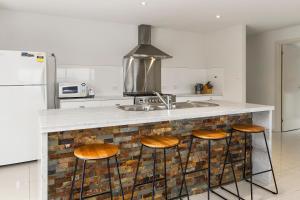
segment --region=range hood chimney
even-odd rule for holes
[[[150,57],[158,59],[162,59],[171,58],[173,57],[171,56],[157,48],[152,45],[151,44],[151,25],[145,25],[143,24],[138,26],[138,45],[126,55],[125,54],[124,58],[134,57],[132,58],[145,58]]]
[[[171,56],[165,53],[152,45],[151,44],[151,25],[138,25],[138,45],[126,55],[124,56],[123,63],[123,79],[124,83],[123,94],[125,96],[144,96],[153,95],[153,91],[161,92],[161,60],[167,58],[171,58]]]

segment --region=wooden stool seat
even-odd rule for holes
[[[193,136],[198,138],[200,139],[215,140],[224,139],[228,137],[228,133],[224,132],[226,131],[218,130],[196,130],[192,132],[192,134]]]
[[[116,145],[110,144],[89,144],[78,147],[74,151],[74,155],[78,158],[85,160],[92,160],[109,158],[116,155],[117,154],[119,149]]]
[[[175,137],[171,136],[165,136],[157,135],[155,136],[146,136],[141,139],[141,143],[145,146],[152,148],[168,148],[173,147],[179,144],[179,139]]]
[[[261,126],[248,124],[237,124],[232,126],[233,129],[241,132],[250,133],[261,133],[265,131],[265,128]]]

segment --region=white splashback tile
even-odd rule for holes
[[[224,77],[224,69],[222,68],[214,68],[210,69],[207,69],[207,81],[211,81],[211,82],[214,87],[214,93],[219,95],[223,95]]]
[[[90,84],[95,88],[96,94],[100,94],[102,96],[107,96],[122,95],[123,91],[123,73],[122,68],[118,67],[100,67],[96,69],[95,68],[92,78],[92,80],[90,80]]]
[[[194,87],[196,83],[203,83],[207,81],[207,76],[206,69],[186,68],[162,68],[162,92],[166,93],[181,94],[194,93]]]
[[[57,74],[57,78],[58,82],[86,82],[90,88],[93,88],[97,96],[118,96],[122,95],[123,89],[122,81],[123,77],[122,67],[98,66],[69,66],[63,65],[65,66],[59,66]]]
[[[57,78],[58,82],[86,82],[88,86],[94,89],[97,96],[119,96],[123,94],[123,68],[120,66],[85,66],[65,65],[59,67],[57,71]],[[207,81],[211,81],[215,88],[215,94],[222,94],[223,88],[223,76],[224,70],[220,69],[182,68],[173,68],[170,67],[166,68],[162,68],[162,93],[183,94],[194,94],[194,87],[196,83],[206,83]]]

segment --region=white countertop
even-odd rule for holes
[[[147,123],[163,121],[176,120],[194,118],[208,117],[244,113],[266,111],[274,110],[273,106],[260,105],[254,104],[243,104],[221,101],[209,101],[220,105],[216,107],[209,107],[193,108],[169,110],[159,110],[146,112],[144,111],[127,111],[121,110],[116,107],[83,108],[73,109],[55,109],[42,111],[40,115],[40,130],[42,133],[62,131],[93,128],[115,126],[132,124]]]
[[[92,98],[70,98],[60,99],[60,102],[75,102],[92,101],[99,101],[116,100],[130,100],[134,98],[135,97],[127,96],[96,96]],[[221,94],[174,94],[178,97],[209,97],[222,96]]]

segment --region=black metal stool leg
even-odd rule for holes
[[[167,200],[168,198],[168,194],[167,179],[166,164],[166,149],[164,149],[164,173],[165,187],[165,199]]]
[[[187,195],[187,199],[189,200],[188,188],[187,187],[185,177],[184,170],[183,168],[181,156],[178,145],[176,147],[178,153],[179,159],[179,163],[181,170],[182,177],[183,179],[182,181],[184,184]],[[181,198],[181,193],[180,195],[180,200]]]
[[[133,200],[133,197],[136,184],[138,172],[141,158],[142,157],[143,145],[141,145],[139,159],[138,157],[138,162],[136,171],[134,181],[133,188],[132,189],[131,200]]]
[[[253,174],[253,173],[252,171],[251,175],[254,176],[265,173],[270,172],[272,172],[273,179],[276,190],[275,192],[258,184],[253,182],[252,178],[252,176],[250,181],[246,179],[245,180],[251,184],[252,187],[254,185],[260,188],[273,194],[278,194],[278,190],[276,181],[274,172],[273,168],[270,154],[268,146],[267,141],[265,134],[264,130],[263,132],[260,133],[263,133],[266,146],[267,150],[268,157],[271,169],[269,170],[267,170],[259,172]],[[252,154],[250,154],[250,155],[252,159]],[[252,166],[252,163],[251,164]]]
[[[72,185],[71,183],[70,197],[69,199],[72,200],[73,198],[73,190],[74,188],[76,175],[78,162],[78,158],[76,158],[75,162],[75,166],[73,174]]]
[[[250,140],[250,171],[251,169],[250,174],[250,179],[251,185],[250,183],[251,193],[251,200],[253,200],[253,169],[252,154],[252,144]]]
[[[121,191],[122,197],[123,200],[124,200],[124,191],[123,190],[121,177],[119,169],[119,163],[117,157],[118,156],[115,156],[115,160],[117,168],[117,170],[119,181]]]
[[[107,158],[107,168],[108,172],[109,184],[110,190],[111,200],[113,200],[113,196],[112,187],[111,180],[110,165],[109,158]]]
[[[80,193],[80,200],[83,200],[83,191],[85,176],[86,164],[86,160],[84,160],[83,165],[82,179]]]
[[[266,137],[265,130],[263,133],[266,146],[268,155],[269,161],[271,167],[271,171],[272,173],[273,179],[275,186],[276,192],[272,192],[271,190],[271,192],[275,194],[278,194],[278,189],[276,181],[273,167],[271,158],[269,149]]]
[[[184,172],[184,181],[185,179],[186,173],[188,165],[190,155],[192,147],[194,137],[192,135],[191,137],[189,146],[186,162]],[[183,186],[184,182],[182,180],[180,191],[180,197],[182,194]]]
[[[226,139],[226,141],[228,148],[229,156],[229,160],[233,175],[236,189],[237,195],[238,198],[241,199],[239,191],[236,177],[234,169],[232,156],[230,151],[230,147],[232,138],[232,134],[231,134],[229,139],[229,143]]]
[[[244,135],[244,159],[243,174],[243,178],[246,179],[246,162],[247,156],[246,158],[247,154],[247,136],[245,132]]]
[[[208,140],[208,191],[207,189],[208,195],[208,200],[210,199],[211,182],[211,176],[210,178],[211,174],[211,140]]]
[[[153,173],[152,188],[152,200],[156,199],[155,198],[155,187],[156,173],[156,149],[154,149],[153,162]]]
[[[229,193],[235,196],[240,200],[245,200],[241,197],[240,197],[236,175],[234,169],[232,155],[230,151],[231,144],[232,138],[232,136],[233,132],[231,131],[229,138],[229,142],[226,137],[226,140],[225,138],[227,148],[226,151],[225,157],[222,170],[221,176],[219,182],[219,187]],[[229,164],[231,165],[231,169],[233,174],[234,181],[236,189],[236,194],[228,189],[222,186],[223,177],[225,169],[225,168],[227,164]],[[229,158],[229,163],[227,163],[227,159]],[[221,195],[217,194],[218,195],[222,198],[226,199],[225,198],[220,196]],[[215,194],[217,193],[215,192],[214,192]]]
[[[223,166],[220,179],[219,182],[219,186],[221,186],[222,185],[223,177],[226,165],[229,152],[230,145],[229,147],[230,143],[231,144],[232,132],[230,135],[229,144],[228,146],[227,140],[226,138],[227,147],[225,157],[225,163],[224,161]]]
[[[252,156],[252,145],[250,142],[250,153],[249,151],[250,159],[249,157],[250,161],[249,160],[250,168],[250,180],[249,182],[246,176],[246,172],[247,156],[246,158],[247,154],[247,133],[244,132],[244,138],[245,142],[244,149],[244,165],[243,176],[246,181],[250,183],[250,190],[251,200],[253,200],[253,183],[252,179],[253,173]]]

